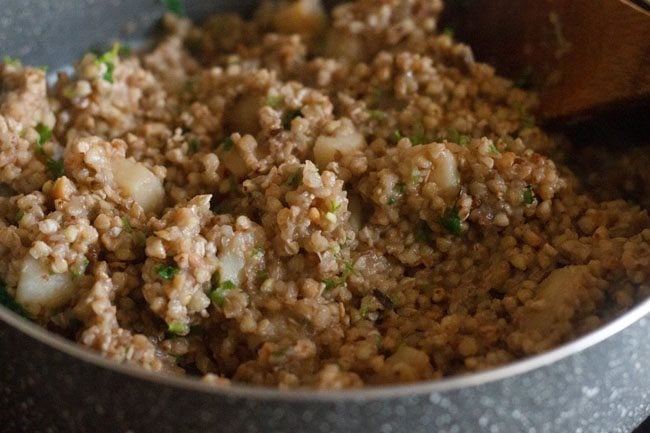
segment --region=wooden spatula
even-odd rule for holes
[[[498,72],[517,80],[522,85],[530,85],[539,90],[541,103],[539,116],[546,119],[570,119],[650,101],[650,13],[644,5],[647,0],[638,0],[637,4],[627,0],[447,0],[443,24],[454,28],[457,39],[469,43],[478,59],[495,65]]]

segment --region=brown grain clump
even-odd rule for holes
[[[251,22],[234,15],[217,15],[200,26],[168,14],[164,20],[168,33],[151,53],[120,55],[117,48],[102,57],[87,53],[72,75],[60,74],[56,84],[48,89],[44,72],[15,64],[0,65],[0,273],[8,291],[36,321],[115,360],[173,374],[194,373],[217,385],[238,381],[270,386],[338,388],[427,380],[489,368],[549,349],[596,328],[648,295],[641,287],[650,278],[650,220],[645,209],[624,200],[601,201],[580,192],[583,181],[553,159],[561,144],[534,125],[535,95],[521,91],[487,65],[474,62],[470,49],[437,29],[441,0],[361,0],[336,7],[327,21],[318,0],[300,0],[281,4],[264,3]],[[596,196],[613,198],[601,189]]]

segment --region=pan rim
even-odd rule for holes
[[[85,363],[123,375],[160,385],[217,396],[264,400],[327,402],[331,403],[345,401],[369,401],[428,395],[477,386],[513,377],[547,366],[591,347],[613,336],[650,315],[650,298],[643,301],[632,309],[594,331],[551,350],[498,367],[480,372],[464,374],[436,380],[408,384],[390,385],[341,390],[310,390],[306,389],[288,390],[234,383],[229,386],[215,386],[202,381],[196,376],[173,376],[149,371],[135,365],[123,364],[106,359],[99,354],[59,335],[52,333],[0,306],[0,321],[45,345]]]

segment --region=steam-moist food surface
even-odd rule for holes
[[[580,180],[553,159],[567,150],[562,140],[549,137],[534,124],[535,98],[472,59],[471,50],[437,28],[441,0],[362,0],[336,7],[328,19],[317,0],[262,5],[251,22],[234,15],[213,16],[201,28],[180,17],[165,16],[167,34],[153,51],[139,55],[118,49],[81,58],[72,77],[62,73],[48,90],[44,71],[8,61],[1,67],[0,120],[0,268],[7,304],[48,328],[102,353],[107,358],[170,374],[194,374],[220,386],[235,381],[279,387],[342,388],[426,380],[493,367],[549,349],[593,329],[648,295],[644,285],[650,274],[650,222],[646,210],[624,200],[599,202],[580,191]]]

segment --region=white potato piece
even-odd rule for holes
[[[339,127],[335,129],[330,135],[321,135],[316,139],[314,147],[314,161],[320,169],[324,169],[328,163],[337,159],[342,155],[346,155],[354,152],[363,150],[366,145],[363,135],[357,132],[349,119],[342,119]]]
[[[430,180],[433,180],[438,186],[443,194],[454,196],[457,194],[460,186],[460,177],[458,171],[457,161],[454,155],[442,144],[433,144],[432,147],[431,152],[434,157],[434,168],[431,175]]]
[[[74,292],[74,287],[70,273],[56,274],[52,272],[47,264],[34,258],[28,254],[23,260],[21,267],[20,276],[16,293],[16,301],[25,307],[28,311],[37,313],[42,309],[50,309],[59,307],[65,304],[72,296]]]
[[[324,9],[320,0],[296,0],[298,1],[287,2],[281,5],[278,9],[273,18],[273,25],[279,33],[290,34],[298,33],[307,36],[312,36],[321,32],[324,28],[326,19]]]
[[[518,317],[519,321],[525,329],[539,331],[544,334],[557,322],[571,317],[582,302],[590,298],[589,287],[595,286],[595,278],[586,265],[573,265],[557,269],[550,273],[539,285],[537,295],[535,299],[544,301],[544,307],[540,309],[525,307]]]
[[[133,198],[143,209],[147,213],[157,213],[162,209],[165,191],[161,180],[142,164],[128,159],[120,158],[116,158],[110,161],[114,179],[122,193]]]
[[[219,255],[219,264],[220,282],[229,281],[233,282],[237,287],[240,283],[245,264],[245,260],[243,252],[235,249],[229,249]]]
[[[394,354],[387,358],[382,368],[382,375],[385,377],[392,377],[394,382],[411,382],[433,377],[433,370],[428,355],[420,350],[405,345],[401,345]]]

